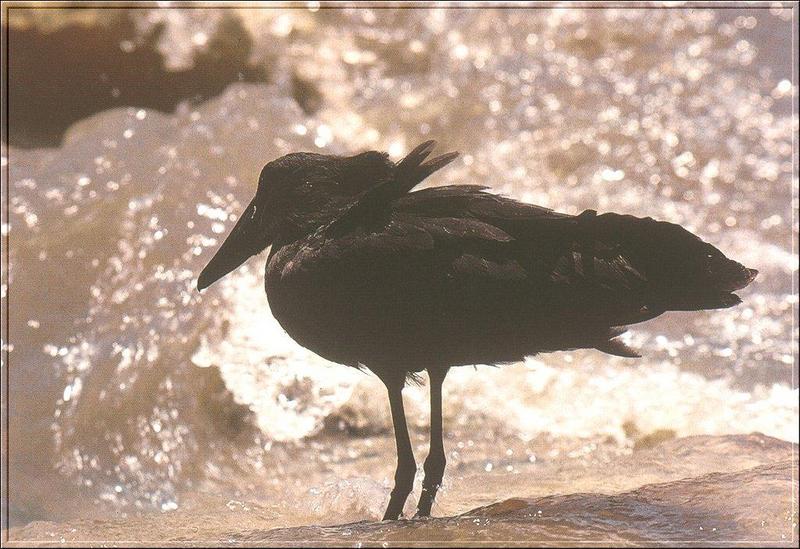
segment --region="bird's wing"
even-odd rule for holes
[[[593,239],[590,223],[595,215],[570,216],[483,192],[478,186],[449,186],[410,193],[392,203],[388,220],[376,227],[356,224],[343,234],[331,233],[328,227],[298,246],[280,269],[282,279],[296,278],[316,287],[338,287],[343,294],[351,292],[358,298],[369,294],[372,303],[381,303],[387,294],[423,309],[430,303],[439,310],[443,309],[430,295],[438,297],[453,311],[501,314],[504,308],[529,308],[534,315],[536,308],[548,307],[553,311],[572,309],[575,314],[607,316],[609,324],[620,316],[620,308],[638,310],[640,306],[629,304],[646,289],[647,279],[632,264],[618,245]]]
[[[451,186],[421,190],[407,195],[394,203],[397,211],[432,217],[456,216],[480,221],[502,230],[511,237],[506,253],[524,267],[529,279],[535,281],[538,287],[550,284],[569,287],[570,292],[580,296],[580,290],[592,292],[596,295],[610,295],[642,289],[647,281],[646,277],[636,268],[619,240],[608,230],[601,236],[596,230],[597,213],[590,209],[578,216],[563,214],[544,207],[523,203],[505,197],[487,193],[483,188],[471,186]]]
[[[621,332],[613,328],[640,314],[640,306],[632,305],[626,295],[640,281],[640,275],[617,255],[596,258],[593,273],[588,273],[575,249],[581,245],[574,239],[547,240],[547,235],[558,232],[552,225],[567,219],[535,210],[528,223],[537,223],[544,229],[537,238],[534,233],[516,236],[510,232],[522,219],[513,217],[495,222],[468,216],[423,216],[398,209],[380,230],[358,230],[333,238],[322,234],[277,252],[268,268],[268,276],[288,290],[286,306],[299,324],[315,327],[329,339],[324,348],[341,350],[327,355],[345,363],[370,360],[391,361],[393,356],[409,358],[409,349],[420,349],[421,361],[442,359],[452,364],[513,361],[544,350],[592,347],[623,356],[637,356],[614,337]]]

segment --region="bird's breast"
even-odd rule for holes
[[[306,303],[311,296],[304,295],[288,275],[292,269],[293,260],[299,248],[295,245],[286,245],[273,250],[268,259],[265,271],[265,289],[270,309],[273,315],[290,335],[296,339],[297,325],[305,315]]]
[[[354,353],[342,348],[344,343],[338,329],[340,323],[336,316],[342,314],[334,303],[329,303],[336,294],[328,289],[318,287],[306,277],[298,276],[299,262],[304,248],[304,244],[294,243],[273,250],[267,262],[265,274],[265,289],[271,313],[285,331],[300,345],[331,361],[347,364],[357,363]]]

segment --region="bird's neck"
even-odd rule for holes
[[[312,210],[297,210],[290,213],[284,218],[277,228],[274,240],[275,244],[288,244],[309,237],[338,217],[347,208],[347,201],[332,201],[322,207],[318,207]]]

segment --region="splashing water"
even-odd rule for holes
[[[201,494],[218,493],[240,514],[244,504],[275,527],[378,516],[392,470],[391,424],[382,385],[370,375],[326,362],[292,342],[270,315],[263,289],[264,256],[253,260],[201,296],[194,280],[251,196],[262,164],[289,152],[351,153],[368,148],[387,150],[395,160],[423,139],[436,138],[446,150],[461,150],[462,157],[429,184],[478,183],[517,198],[573,214],[589,207],[678,222],[761,274],[736,309],[698,313],[676,313],[633,328],[628,335],[646,358],[633,362],[588,351],[544,355],[505,368],[461,368],[451,373],[444,388],[450,471],[512,474],[545,462],[564,467],[629,455],[638,433],[670,432],[672,437],[759,432],[796,443],[798,428],[796,294],[797,180],[791,76],[762,34],[786,35],[791,10],[525,10],[310,10],[236,10],[253,41],[252,58],[270,65],[270,84],[235,83],[206,104],[181,103],[172,115],[134,107],[102,111],[71,126],[60,149],[8,149],[10,217],[3,226],[10,239],[11,269],[2,292],[11,305],[9,353],[11,469],[26,489],[10,502],[13,521],[84,516],[95,502],[123,512],[212,509]],[[140,33],[160,21],[167,25],[158,45],[169,67],[186,67],[190,46],[201,50],[221,18],[205,10],[141,11]],[[455,482],[440,498],[450,513],[507,498],[506,489],[488,480],[482,493],[470,496]],[[424,451],[428,393],[423,386],[406,389],[407,412],[420,451]],[[319,109],[307,109],[309,96],[319,97]]]

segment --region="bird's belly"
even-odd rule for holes
[[[515,361],[537,352],[537,331],[515,322],[473,314],[455,314],[451,309],[430,306],[430,298],[425,296],[417,301],[396,301],[385,298],[366,297],[363,292],[340,288],[336,290],[326,287],[294,287],[268,279],[266,289],[272,313],[286,332],[299,344],[330,361],[353,366],[364,365],[374,370],[385,368],[419,371],[430,366],[452,366]]]
[[[352,309],[343,306],[339,299],[327,292],[316,291],[312,288],[296,288],[267,279],[266,292],[272,314],[289,336],[299,344],[329,361],[354,366],[367,363],[370,356],[369,348],[375,345],[374,334],[369,333]]]
[[[331,361],[354,366],[365,365],[371,369],[394,368],[416,371],[432,366],[453,366],[517,361],[542,351],[594,346],[583,336],[591,331],[582,316],[555,314],[553,308],[537,307],[537,301],[523,297],[498,299],[497,291],[491,295],[470,291],[470,287],[451,287],[447,282],[423,284],[386,270],[374,277],[370,271],[340,275],[341,269],[312,276],[304,273],[281,276],[292,254],[287,252],[284,257],[279,253],[268,262],[265,286],[272,313],[284,329],[297,343]]]

